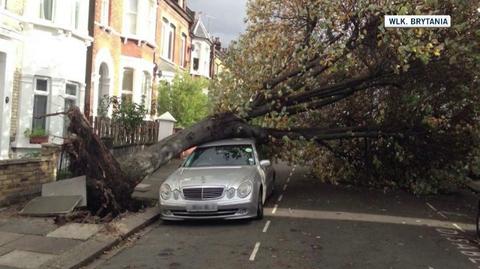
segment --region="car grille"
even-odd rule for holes
[[[224,187],[208,187],[200,188],[202,187],[198,188],[185,188],[183,189],[183,193],[184,199],[189,200],[207,200],[220,198],[223,194]]]

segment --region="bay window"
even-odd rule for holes
[[[180,65],[181,67],[185,67],[186,63],[186,57],[187,41],[187,37],[183,32],[182,34],[181,43],[180,60]]]
[[[132,95],[133,97],[133,88],[134,70],[131,68],[124,68],[123,74],[122,89],[122,94],[121,96],[122,102],[132,102],[133,100]]]
[[[77,30],[79,29],[81,16],[80,12],[81,12],[80,0],[74,0],[72,4],[72,17],[71,15],[72,23],[72,27]]]
[[[137,33],[137,29],[138,9],[138,0],[126,0],[125,3],[124,25],[124,31],[128,34],[132,35],[136,35]]]
[[[175,27],[173,24],[169,23],[167,19],[164,18],[163,21],[162,27],[163,37],[162,56],[167,59],[171,61],[173,61],[174,54],[175,40]]]
[[[149,15],[147,19],[146,36],[147,39],[150,40],[154,41],[155,40],[156,26],[156,21],[157,9],[156,4],[154,1],[150,0],[148,1],[149,5],[149,10],[148,8]]]
[[[50,83],[49,79],[45,78],[36,77],[34,83],[34,92],[33,109],[32,130],[39,130],[37,129],[46,130],[47,126],[46,117],[41,117],[47,114],[48,108],[48,99]]]
[[[79,89],[79,84],[70,82],[67,82],[65,88],[64,107],[64,111],[68,111],[71,107],[79,105],[77,104]],[[65,136],[68,132],[68,129],[70,122],[69,118],[65,116],[64,119],[64,128],[63,132]]]
[[[110,0],[102,0],[101,3],[101,14],[100,23],[103,25],[109,25],[110,5]]]
[[[52,21],[54,20],[54,16],[55,0],[40,0],[40,14],[39,14],[41,19]]]
[[[142,101],[141,99],[142,104],[148,112],[150,112],[151,104],[151,94],[152,82],[152,78],[151,76],[147,71],[143,72],[142,91]]]

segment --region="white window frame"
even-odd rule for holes
[[[100,23],[106,26],[108,26],[110,23],[110,0],[101,0],[101,8]]]
[[[176,29],[175,25],[171,23],[165,18],[163,18],[162,24],[163,40],[162,53],[162,57],[172,62],[173,62],[174,58],[175,46],[175,33]]]
[[[45,109],[48,114],[49,110],[50,102],[51,82],[51,79],[47,77],[38,76],[34,76],[34,93],[32,101],[32,124],[31,122],[32,132],[34,129],[34,120],[35,120],[34,116],[35,110],[34,111],[35,101],[35,96],[46,96],[47,98],[46,105],[46,109]],[[45,80],[47,83],[46,91],[43,91],[37,90],[37,81],[40,80]],[[49,132],[48,131],[48,129],[49,123],[48,118],[45,118],[45,131]]]
[[[124,0],[124,21],[123,25],[124,31],[127,35],[134,36],[138,35],[138,31],[139,27],[138,23],[139,21],[139,4],[141,0],[135,0],[133,1],[136,1],[136,10],[134,11],[126,8],[130,6],[128,2],[133,0]],[[134,33],[130,32],[131,25],[127,25],[127,17],[131,17],[129,16],[134,16],[135,18],[134,23],[135,21],[135,28]]]
[[[142,100],[141,101],[147,111],[147,114],[149,114],[151,109],[151,104],[152,84],[153,86],[152,80],[153,76],[147,71],[143,71],[142,76],[142,83],[141,96]]]
[[[64,103],[64,111],[68,110],[67,109],[65,105],[66,100],[70,100],[74,101],[74,105],[77,106],[78,106],[78,100],[80,89],[80,84],[76,82],[68,81],[65,84]],[[76,94],[74,95],[67,93],[67,85],[74,85],[76,88]],[[66,136],[67,134],[67,127],[66,123],[68,122],[68,117],[64,117],[65,120],[63,128],[63,135]]]
[[[121,88],[122,86],[120,99],[123,100],[123,96],[124,94],[132,96],[131,97],[131,101],[133,102],[134,95],[135,81],[135,73],[136,73],[134,68],[126,66],[126,67],[123,68],[122,75],[122,83]],[[123,83],[124,81],[125,73],[127,69],[132,71],[132,81],[131,90],[125,90],[124,87]]]
[[[5,9],[6,11],[7,7],[7,1],[9,0],[0,0],[0,9]]]
[[[56,5],[56,0],[51,0],[52,2],[52,11],[51,9],[52,14],[52,18],[50,19],[45,18],[44,10],[43,5],[44,7],[44,1],[47,1],[45,0],[40,0],[39,7],[40,8],[39,13],[39,18],[43,20],[54,22],[55,21]]]
[[[157,5],[156,1],[150,0],[148,2],[148,16],[146,28],[146,36],[147,40],[155,41],[156,30],[157,10]]]
[[[81,4],[82,1],[80,0],[73,0],[71,3],[71,13],[72,11],[71,20],[71,25],[72,29],[79,30],[81,26],[81,16],[82,18],[81,9],[82,9]]]
[[[180,65],[181,67],[185,67],[186,65],[186,57],[187,35],[184,33],[182,33],[181,40],[181,44],[180,61]]]

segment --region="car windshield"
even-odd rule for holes
[[[252,145],[220,145],[222,146],[201,147],[196,149],[187,159],[184,166],[187,167],[195,167],[218,166],[236,166],[255,165],[255,162]]]

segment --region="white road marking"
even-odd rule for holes
[[[435,212],[442,217],[446,219],[448,219],[448,217],[440,211],[435,208],[434,206],[427,202],[426,201],[426,205],[429,207]]]
[[[273,209],[272,210],[272,214],[275,214],[277,210],[278,206],[278,204],[275,204]]]
[[[292,172],[294,172],[296,168],[296,165],[294,165],[292,169]]]
[[[255,245],[253,250],[250,256],[249,261],[254,261],[255,259],[255,257],[258,251],[260,246],[260,242],[257,242]]]
[[[455,223],[451,224],[456,228],[462,232],[464,232],[466,231],[457,224]]]
[[[280,202],[281,202],[281,201],[283,198],[283,194],[282,194],[278,197],[277,201]]]
[[[288,184],[290,181],[290,177],[288,177],[286,181]]]
[[[271,221],[269,220],[268,220],[265,225],[262,232],[265,233],[266,233],[270,225]]]
[[[285,191],[287,188],[288,184],[285,184],[283,187],[283,191]]]
[[[437,212],[438,211],[434,206],[427,202],[426,201],[426,205],[432,209],[433,211]]]

